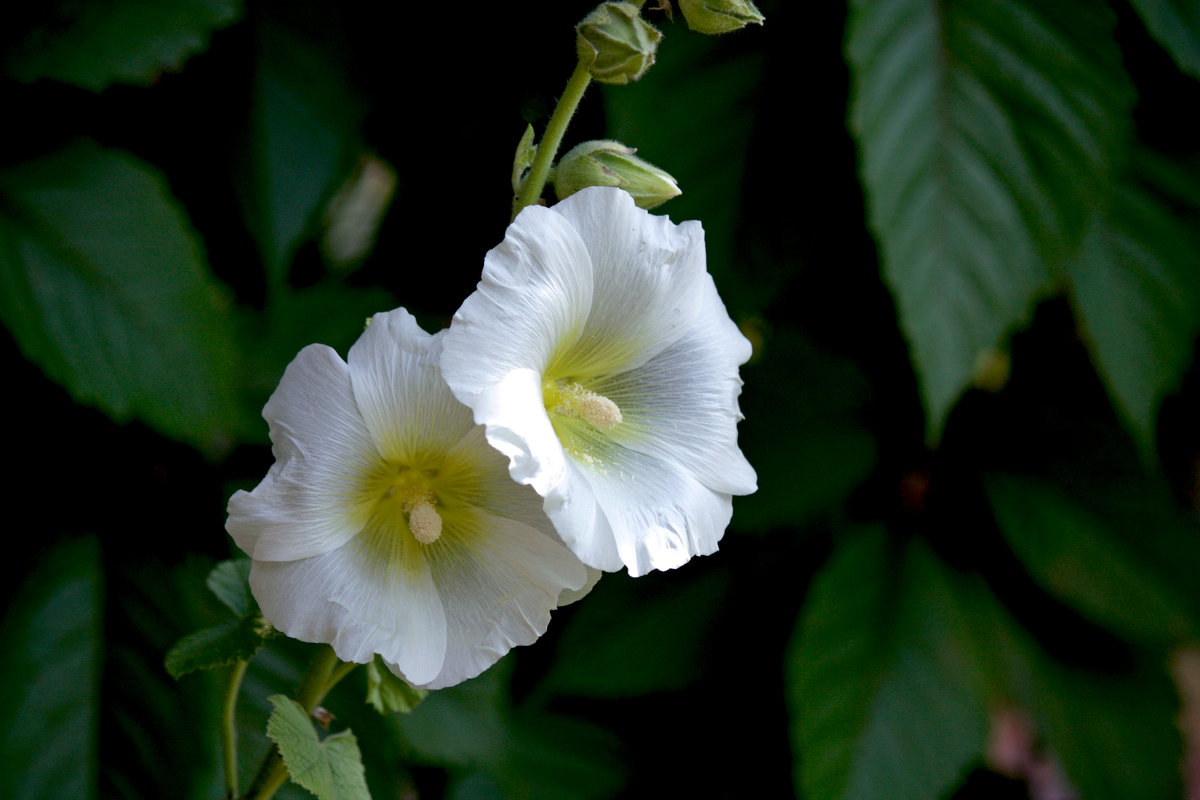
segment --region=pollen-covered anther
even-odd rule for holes
[[[617,404],[608,398],[587,389],[577,383],[571,382],[560,387],[554,411],[562,415],[580,419],[602,430],[611,430],[623,421],[623,415]]]
[[[432,496],[428,493],[420,493],[404,504],[404,511],[407,516],[409,529],[420,544],[431,544],[440,537],[442,530],[442,520],[435,507]]]

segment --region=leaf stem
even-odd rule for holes
[[[571,76],[548,123],[542,139],[538,145],[534,161],[514,203],[513,218],[525,207],[536,204],[539,200],[549,175],[552,162],[560,146],[566,130],[591,80],[590,70],[580,61]]]
[[[297,702],[309,713],[321,702],[332,688],[359,665],[353,662],[339,663],[333,648],[325,644],[317,653],[296,695]],[[268,800],[289,777],[277,746],[273,745],[245,796],[245,800]]]
[[[236,724],[236,706],[242,680],[249,662],[243,659],[237,661],[231,669],[223,702],[221,736],[225,775],[226,798],[236,798],[238,794],[237,733]]]

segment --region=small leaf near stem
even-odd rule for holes
[[[316,655],[296,695],[297,701],[309,715],[337,683],[359,665],[351,662],[340,663],[331,646],[323,645]],[[288,774],[277,746],[273,745],[243,800],[269,800],[288,778]]]

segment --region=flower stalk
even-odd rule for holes
[[[587,66],[580,60],[571,76],[550,119],[542,139],[538,145],[534,161],[515,201],[512,214],[513,219],[525,207],[537,204],[550,174],[551,166],[564,137],[567,128],[591,80],[591,74]]]
[[[334,686],[358,665],[354,663],[340,663],[332,647],[323,644],[316,655],[296,695],[297,702],[310,714]],[[269,800],[289,777],[278,747],[273,745],[243,800]]]
[[[237,730],[236,725],[236,704],[242,681],[248,664],[248,660],[239,660],[232,666],[223,701],[221,736],[225,775],[226,798],[238,798]]]

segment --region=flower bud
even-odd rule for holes
[[[634,155],[635,149],[613,140],[596,140],[582,143],[571,150],[561,159],[554,172],[553,182],[555,191],[560,200],[584,188],[591,186],[613,186],[621,188],[633,197],[636,205],[644,209],[653,208],[682,193],[674,178],[663,170]]]
[[[640,79],[654,62],[657,46],[662,37],[661,33],[642,19],[637,6],[629,2],[604,2],[591,12],[576,28],[578,58],[589,70],[593,79],[603,83],[626,84]]]
[[[749,24],[763,24],[764,17],[750,0],[678,0],[680,8],[688,25],[692,30],[707,34],[717,34],[737,30]]]

